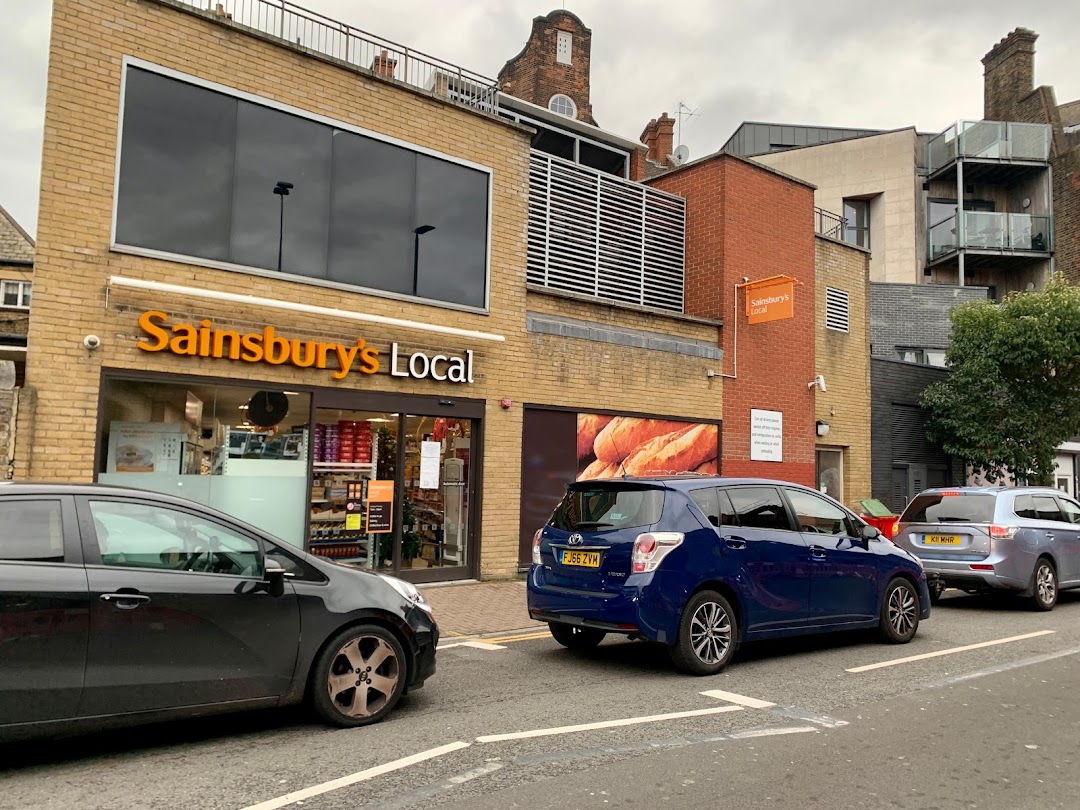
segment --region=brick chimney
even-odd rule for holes
[[[674,149],[674,131],[675,119],[664,112],[659,119],[653,119],[647,124],[640,137],[640,141],[648,147],[647,159],[655,163],[667,165]]]
[[[1015,111],[1020,102],[1034,91],[1034,45],[1039,35],[1027,28],[1017,28],[1002,39],[983,57],[984,73],[984,118],[990,120],[1016,120]]]
[[[387,50],[383,49],[378,56],[374,58],[370,68],[375,74],[380,75],[386,78],[393,79],[397,63],[397,59],[391,58]]]

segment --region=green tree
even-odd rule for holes
[[[1007,471],[1020,481],[1051,484],[1057,446],[1080,433],[1080,288],[1054,281],[1044,292],[1013,293],[997,304],[982,301],[955,308],[951,314],[952,336],[946,359],[952,370],[947,378],[926,388],[920,400],[928,412],[929,437],[941,445],[946,452],[969,463],[976,472],[996,477]]]

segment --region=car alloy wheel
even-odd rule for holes
[[[879,620],[879,633],[883,641],[896,644],[907,643],[914,637],[919,625],[921,609],[918,592],[910,581],[902,577],[895,577],[888,583],[882,598]]]
[[[408,664],[400,644],[391,632],[376,625],[362,625],[344,630],[328,642],[317,662],[312,674],[312,696],[316,710],[327,722],[346,727],[364,725],[379,721],[390,711],[404,692]]]
[[[1052,564],[1045,558],[1039,558],[1033,576],[1033,587],[1032,604],[1037,610],[1049,611],[1056,605],[1058,593],[1055,570]]]
[[[730,617],[725,609],[715,602],[708,601],[699,606],[691,619],[690,628],[691,645],[695,654],[704,664],[714,665],[722,661],[731,643],[731,624]]]

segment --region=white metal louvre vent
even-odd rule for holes
[[[826,328],[847,333],[849,329],[849,294],[845,291],[838,290],[831,288],[826,288]]]
[[[683,310],[685,203],[684,199],[533,150],[530,165],[527,279],[534,284],[678,312]]]

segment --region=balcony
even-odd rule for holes
[[[1038,216],[1019,213],[1000,213],[973,211],[964,211],[963,238],[958,238],[957,229],[958,219],[954,215],[936,224],[928,230],[928,259],[931,265],[962,250],[987,254],[1029,256],[1050,253],[1052,249],[1052,219],[1048,216]]]
[[[527,280],[531,284],[680,313],[683,309],[685,213],[685,199],[535,150],[531,151],[527,262]]]
[[[961,159],[1003,163],[1029,163],[1046,162],[1049,158],[1051,131],[1048,125],[1008,122],[963,120],[930,139],[927,149],[928,170],[931,176]]]
[[[469,106],[488,113],[495,113],[499,94],[497,81],[304,8],[286,0],[153,0],[158,3],[194,13],[248,33],[272,37],[292,47],[409,85],[419,90]]]

